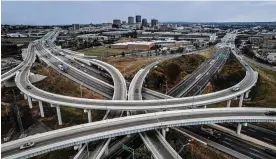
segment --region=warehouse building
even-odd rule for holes
[[[144,42],[138,41],[136,42],[131,42],[119,43],[113,44],[112,43],[111,48],[118,49],[122,49],[137,50],[149,50],[156,44],[153,42]]]

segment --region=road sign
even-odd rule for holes
[[[221,53],[220,52],[219,57],[223,57],[224,55],[225,54]]]
[[[123,145],[122,148],[123,149],[128,151],[129,149],[129,147],[125,145]]]

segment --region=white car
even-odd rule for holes
[[[35,146],[35,143],[33,142],[29,142],[27,143],[26,143],[20,147],[20,151],[21,150],[33,147]]]
[[[235,92],[241,89],[237,86],[238,87],[233,87],[232,90],[233,91]]]

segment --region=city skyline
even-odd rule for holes
[[[66,25],[75,23],[82,24],[87,24],[91,23],[95,24],[104,23],[112,23],[113,19],[119,19],[122,21],[127,21],[128,16],[142,15],[142,19],[145,18],[149,21],[154,18],[161,22],[252,22],[256,21],[260,22],[271,21],[275,21],[276,9],[276,2],[198,2],[41,2],[14,2],[2,1],[2,24],[9,24],[14,25],[18,24],[29,25]]]

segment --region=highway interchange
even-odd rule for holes
[[[91,109],[101,109],[110,112],[115,112],[115,114],[102,121],[77,126],[53,131],[9,142],[1,145],[2,149],[2,156],[5,158],[26,158],[58,149],[80,144],[95,140],[150,130],[175,126],[204,124],[226,122],[275,122],[275,117],[265,116],[264,112],[275,109],[255,108],[235,108],[213,109],[201,109],[179,110],[170,111],[155,113],[161,109],[178,109],[188,107],[202,106],[223,101],[228,101],[236,97],[240,96],[240,102],[242,106],[243,95],[257,82],[257,73],[240,58],[237,54],[233,53],[246,69],[246,77],[239,83],[240,89],[238,92],[234,92],[229,88],[225,90],[204,95],[199,95],[191,97],[173,98],[162,95],[168,99],[150,100],[142,100],[142,88],[143,80],[146,76],[149,70],[161,61],[152,64],[140,71],[131,83],[127,95],[126,83],[122,75],[112,66],[100,61],[86,58],[81,59],[79,56],[71,56],[71,61],[63,56],[55,56],[50,51],[55,51],[51,46],[48,50],[43,41],[52,36],[56,36],[56,32],[45,35],[45,39],[30,44],[27,57],[17,68],[10,71],[4,77],[5,80],[11,77],[16,73],[15,81],[19,89],[30,98],[49,103],[57,107],[62,106],[70,106],[91,111]],[[70,67],[68,75],[76,80],[81,77],[80,81],[91,87],[99,86],[94,89],[104,93],[109,97],[113,96],[112,100],[96,100],[62,96],[40,90],[31,84],[28,78],[30,69],[36,58],[35,53],[42,59],[43,55],[45,61],[51,61],[49,65],[55,67],[62,62]],[[87,69],[83,71],[74,67],[85,69],[80,62],[96,65],[101,67],[107,71],[111,76],[113,83],[106,80],[95,78],[95,70]],[[224,64],[230,52],[229,49],[221,48],[226,52],[224,57],[216,59],[215,64],[210,66],[206,69],[195,72],[191,78],[197,78],[198,74],[205,75],[208,71],[215,72]],[[38,143],[34,148],[25,151],[19,151],[18,147],[28,140]],[[208,76],[199,81],[193,79],[188,85],[194,86],[195,84],[204,86],[212,74],[208,72]],[[121,110],[132,111],[133,116],[110,119],[111,118],[120,116]],[[148,114],[135,115],[134,110],[141,112],[148,109]],[[162,157],[155,156],[155,158],[166,158],[164,154]],[[73,140],[66,138],[68,134]],[[49,55],[51,60],[45,60]],[[31,89],[26,89],[27,86],[31,86]],[[138,93],[134,90],[138,89]],[[158,92],[154,95],[158,96]],[[129,100],[126,102],[127,96]]]

